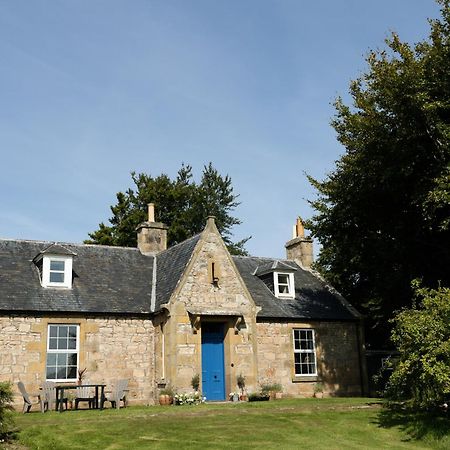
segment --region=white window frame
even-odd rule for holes
[[[293,340],[294,362],[294,369],[295,377],[313,377],[317,376],[317,355],[315,341],[315,330],[311,328],[294,328],[292,335]],[[300,354],[300,359],[302,354],[314,354],[314,373],[297,373],[297,367],[295,359],[296,359],[296,354]],[[301,331],[311,332],[312,336],[313,349],[300,349],[302,348],[297,349],[295,343],[296,339],[295,336],[297,331],[300,334]]]
[[[52,323],[48,324],[47,331],[47,349],[45,369],[45,376],[47,381],[64,382],[70,382],[77,381],[77,377],[79,366],[79,358],[80,354],[79,350],[80,328],[79,324],[69,323]],[[75,378],[47,378],[48,356],[50,354],[63,354],[65,353],[76,353],[77,357],[77,362],[75,374]],[[60,327],[65,325],[66,327],[75,326],[77,331],[76,332],[76,349],[50,349],[50,327]]]
[[[62,288],[71,289],[72,285],[72,257],[67,256],[55,255],[47,255],[43,257],[42,274],[42,287],[57,287]],[[64,282],[50,282],[50,272],[57,272],[62,273],[62,271],[56,271],[50,269],[51,265],[51,261],[64,262]]]
[[[294,275],[293,273],[283,272],[273,272],[274,280],[274,293],[277,298],[295,298],[295,294]],[[280,292],[280,286],[286,286],[286,284],[279,284],[279,275],[283,275],[288,277],[288,283],[287,285],[289,293]]]

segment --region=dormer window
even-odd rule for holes
[[[294,277],[294,273],[286,273],[274,272],[274,292],[276,297],[283,298],[295,298]]]
[[[35,256],[33,260],[38,269],[42,287],[55,288],[59,288],[72,289],[72,276],[73,258],[78,255],[65,246],[55,243],[50,245]]]
[[[261,279],[271,291],[275,297],[280,298],[291,299],[295,298],[295,292],[294,273],[298,270],[298,266],[294,263],[290,261],[271,260],[262,263],[258,266],[253,274]]]
[[[66,256],[47,255],[43,257],[42,274],[42,286],[47,287],[57,287],[70,289],[72,286],[72,257]]]

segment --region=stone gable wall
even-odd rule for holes
[[[63,324],[67,323],[80,325],[80,339],[79,368],[87,368],[86,379],[92,382],[104,382],[109,388],[117,379],[128,378],[130,391],[128,397],[130,403],[154,403],[154,356],[153,351],[154,329],[151,321],[138,318],[120,319],[107,317],[101,318],[69,318],[65,317],[43,318],[16,316],[0,317],[0,381],[12,381],[17,392],[16,406],[22,405],[22,399],[17,389],[17,381],[23,381],[28,392],[37,392],[41,384],[45,379],[45,371],[48,323]]]
[[[166,333],[166,343],[165,360],[167,377],[166,381],[179,391],[191,391],[191,378],[198,373],[201,377],[201,322],[211,320],[219,321],[225,324],[226,334],[224,343],[226,388],[228,392],[236,390],[236,378],[241,372],[245,377],[249,386],[256,385],[256,341],[254,337],[256,329],[256,306],[249,296],[237,270],[222,242],[220,235],[213,229],[206,228],[195,250],[187,273],[170,305],[170,318],[165,327]],[[211,262],[214,262],[216,272],[219,276],[218,284],[211,283]],[[239,315],[243,316],[243,322],[235,329],[237,319]],[[200,312],[197,324],[195,315],[187,312]]]

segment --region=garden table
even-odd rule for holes
[[[94,409],[103,409],[104,404],[105,400],[105,396],[104,391],[106,384],[84,384],[80,385],[58,385],[54,388],[56,388],[56,398],[61,400],[56,403],[56,410],[63,412],[64,408],[63,407],[64,391],[67,390],[76,389],[80,387],[88,387],[95,388]],[[100,399],[99,396],[99,389],[100,391]]]

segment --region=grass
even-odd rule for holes
[[[175,406],[131,407],[119,410],[89,411],[69,411],[62,414],[54,412],[47,413],[15,414],[15,420],[18,430],[16,443],[9,448],[50,449],[185,449],[247,449],[264,448],[293,449],[303,448],[326,449],[399,449],[450,448],[450,427],[448,418],[432,418],[402,411],[388,411],[372,399],[350,398],[331,398],[327,399],[290,399],[266,402],[214,404],[173,407]]]

